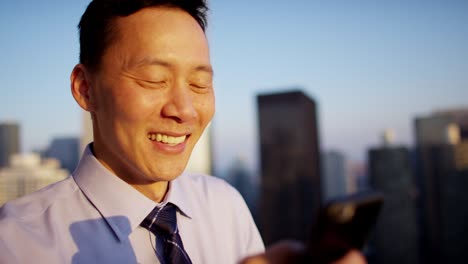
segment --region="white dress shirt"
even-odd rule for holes
[[[32,194],[7,203],[0,210],[0,263],[150,263],[159,263],[154,250],[155,237],[151,232],[139,225],[157,204],[107,170],[94,156],[88,146],[72,176]],[[236,263],[244,257],[262,252],[264,245],[250,213],[244,201],[238,192],[223,180],[210,176],[195,174],[183,174],[169,183],[169,190],[164,202],[171,202],[178,207],[177,218],[179,231],[186,251],[194,264],[199,263]]]

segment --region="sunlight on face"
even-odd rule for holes
[[[158,7],[144,9],[127,17],[117,19],[115,24],[117,29],[116,37],[104,53],[99,70],[94,74],[90,97],[94,100],[95,106],[94,132],[95,136],[94,147],[95,155],[105,166],[130,184],[145,184],[160,181],[168,181],[180,175],[184,169],[194,146],[214,114],[214,94],[212,80],[213,75],[206,37],[202,29],[190,15],[183,11],[175,8]]]

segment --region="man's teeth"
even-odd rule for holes
[[[148,134],[148,139],[149,139],[153,141],[161,142],[167,144],[178,144],[184,142],[186,138],[186,136],[175,137],[162,134],[158,133],[154,134]]]

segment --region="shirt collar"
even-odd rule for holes
[[[172,203],[177,206],[181,213],[187,217],[191,219],[193,215],[190,201],[189,195],[193,189],[188,186],[189,182],[186,178],[186,174],[183,174],[178,177],[170,182],[169,190],[166,196],[166,201]]]
[[[158,204],[145,196],[121,179],[115,175],[106,168],[96,159],[88,145],[85,150],[77,167],[73,174],[73,177],[79,187],[89,200],[105,219],[106,221],[120,240],[126,239],[131,232],[137,228],[144,219]],[[179,177],[169,183],[169,189],[164,202],[170,202],[177,206],[185,216],[190,217],[191,213],[189,204],[183,193],[183,180]],[[123,218],[114,216],[124,216]],[[126,222],[128,219],[130,226]]]

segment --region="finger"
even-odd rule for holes
[[[367,262],[363,255],[358,251],[356,250],[351,250],[342,258],[335,262],[332,263],[335,264],[366,264]]]
[[[260,254],[262,255],[259,255],[248,257],[241,261],[239,264],[270,264],[270,263],[266,258],[264,254]]]

